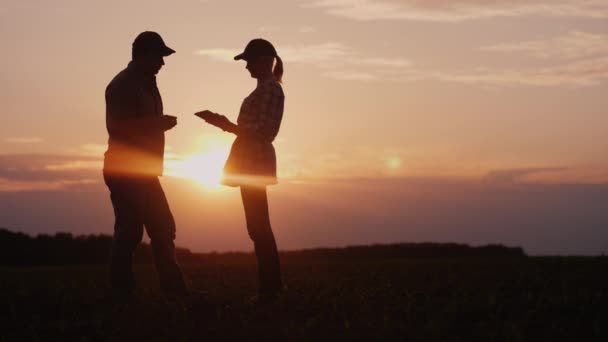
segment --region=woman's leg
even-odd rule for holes
[[[250,237],[254,243],[254,248],[258,262],[259,284],[259,293],[265,295],[273,295],[280,291],[282,286],[281,279],[279,257],[275,240],[270,223],[267,196],[265,187],[241,187],[241,195],[245,211],[248,232]]]

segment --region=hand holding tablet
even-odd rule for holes
[[[207,121],[218,115],[218,114],[212,112],[208,110],[203,110],[205,111],[201,111],[194,114],[195,115],[201,118],[206,121]]]
[[[230,122],[225,116],[212,112],[208,110],[203,111],[193,114],[201,118],[211,125],[218,127],[226,131],[226,127]]]

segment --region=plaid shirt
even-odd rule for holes
[[[266,81],[261,82],[251,94],[245,98],[241,106],[239,115],[237,121],[240,129],[245,129],[248,134],[254,135],[258,138],[265,141],[272,142],[278,133],[282,118],[284,106],[284,95],[281,85],[273,78]]]
[[[241,106],[237,122],[240,133],[233,145],[224,169],[222,183],[230,186],[253,185],[268,185],[277,183],[276,172],[276,155],[272,143],[277,135],[279,130],[283,115],[285,97],[281,86],[277,80],[272,78],[259,83],[254,91],[245,98]]]

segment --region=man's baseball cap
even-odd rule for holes
[[[133,52],[143,53],[147,53],[158,54],[162,56],[168,56],[176,52],[167,46],[166,45],[161,37],[158,33],[150,31],[146,31],[141,33],[137,36],[133,42],[132,46]]]
[[[273,45],[269,41],[259,38],[250,41],[245,48],[244,52],[234,57],[234,60],[249,60],[256,57],[263,56],[268,56],[277,57],[277,53]]]

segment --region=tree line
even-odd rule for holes
[[[41,234],[34,237],[18,232],[14,232],[0,227],[0,265],[46,265],[69,264],[105,264],[109,262],[109,255],[112,241],[112,237],[107,235],[80,235],[76,236],[70,233],[60,232],[53,235]],[[134,263],[153,263],[152,249],[148,243],[141,243],[134,254]],[[190,260],[194,255],[186,248],[176,248],[177,257],[184,260]]]
[[[109,253],[112,241],[112,237],[108,235],[74,235],[70,233],[60,232],[53,235],[41,234],[33,237],[23,233],[0,228],[0,265],[28,265],[105,264],[109,262]],[[465,257],[485,258],[508,257],[526,257],[523,249],[519,247],[508,247],[501,245],[490,245],[474,247],[463,244],[449,243],[397,243],[393,244],[383,244],[329,248],[319,248],[291,251],[282,251],[281,256],[284,261],[342,259],[347,260],[415,258],[442,258]],[[179,262],[198,262],[202,261],[219,262],[255,262],[253,254],[244,252],[210,253],[194,253],[185,248],[177,247],[176,252]],[[150,245],[146,243],[141,243],[134,254],[134,263],[153,263],[153,257]]]

